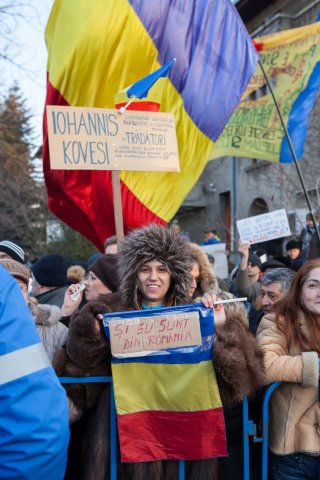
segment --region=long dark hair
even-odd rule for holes
[[[288,293],[274,305],[274,310],[276,317],[278,327],[284,334],[289,342],[292,335],[300,346],[308,350],[315,351],[320,355],[320,316],[308,310],[302,302],[301,297],[302,288],[311,271],[320,267],[320,259],[315,259],[309,261],[302,265],[295,275]],[[308,339],[305,335],[300,326],[299,321],[302,312],[307,320],[308,334]]]

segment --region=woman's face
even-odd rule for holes
[[[320,316],[320,268],[316,268],[311,270],[306,279],[302,287],[301,300],[304,305],[306,309],[315,314]]]
[[[189,292],[189,296],[192,297],[194,293],[200,278],[200,273],[199,266],[198,262],[194,262],[191,270],[192,280],[191,288],[190,288]]]
[[[138,286],[143,298],[143,303],[147,306],[153,307],[162,305],[170,286],[170,275],[163,264],[157,260],[153,260],[144,264],[138,273]]]
[[[87,301],[95,301],[99,300],[99,296],[103,294],[111,293],[111,291],[94,273],[90,271],[87,277],[84,282],[83,282],[86,287],[85,292],[85,297]]]

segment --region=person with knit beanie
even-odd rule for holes
[[[23,264],[25,263],[25,252],[20,246],[13,242],[8,240],[4,240],[0,242],[0,259],[12,259],[19,262]]]
[[[62,255],[53,253],[45,255],[35,262],[31,268],[32,272],[32,295],[37,299],[39,303],[46,304],[55,305],[61,308],[63,304],[66,290],[67,280],[67,273],[68,265],[66,260]]]
[[[93,301],[98,300],[100,295],[115,292],[118,290],[119,284],[117,269],[117,264],[118,254],[104,254],[97,259],[89,268],[88,276],[84,282],[85,287],[85,297],[87,301]]]
[[[287,242],[286,247],[287,255],[290,262],[290,266],[293,270],[298,271],[301,266],[305,263],[305,259],[301,256],[302,246],[300,240],[292,239]]]

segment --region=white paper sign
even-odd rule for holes
[[[290,229],[287,216],[285,209],[281,209],[276,211],[271,212],[236,221],[241,241],[246,243],[253,244],[291,235]]]

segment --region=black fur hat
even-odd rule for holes
[[[137,276],[140,269],[145,263],[155,260],[159,261],[165,265],[169,272],[171,277],[171,282],[167,297],[167,302],[166,306],[177,305],[188,302],[188,292],[192,283],[191,270],[192,265],[190,244],[172,229],[160,226],[156,224],[150,224],[149,226],[134,230],[129,235],[125,237],[119,253],[119,276],[121,281],[120,290],[122,301],[127,305],[137,309],[142,307],[139,298]]]

